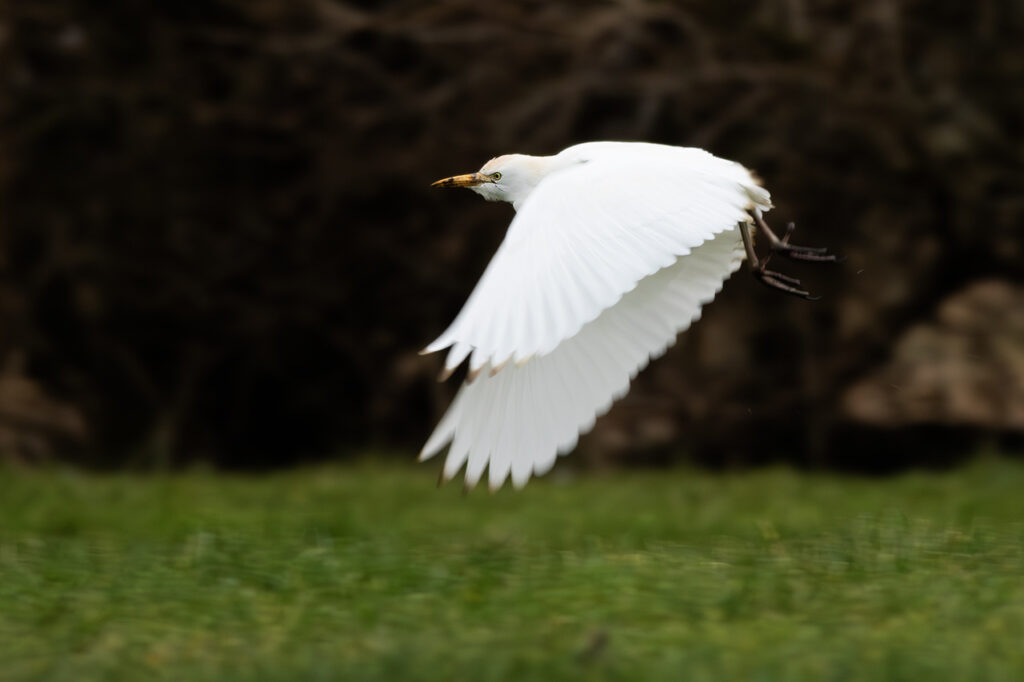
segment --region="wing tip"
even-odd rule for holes
[[[499,372],[507,366],[509,362],[509,359],[506,360],[494,366],[490,369],[489,376],[492,377],[496,376]]]
[[[444,418],[428,439],[417,456],[417,462],[424,462],[434,457],[447,445],[451,442],[454,435],[454,432],[445,433],[441,428],[444,423]]]
[[[471,367],[468,372],[466,378],[466,383],[471,384],[478,378],[483,371],[487,364],[476,368],[475,369]]]
[[[418,352],[421,355],[425,355],[433,353],[453,345],[453,340],[446,334],[434,340]]]

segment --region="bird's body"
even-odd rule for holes
[[[468,378],[424,447],[420,459],[430,458],[451,442],[442,477],[448,480],[466,465],[465,483],[472,488],[487,468],[490,488],[499,488],[509,475],[517,488],[550,469],[559,454],[568,453],[614,401],[627,393],[631,379],[694,322],[746,256],[741,234],[771,206],[769,194],[747,168],[699,149],[640,143],[596,142],[576,145],[550,157],[507,155],[489,161],[479,172],[438,181],[437,186],[467,186],[490,200],[511,201],[517,212],[499,248],[455,321],[425,352],[450,348],[445,364],[446,376],[468,358]]]

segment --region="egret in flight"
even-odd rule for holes
[[[424,353],[449,348],[441,379],[446,378],[468,358],[467,378],[421,452],[420,460],[429,459],[450,443],[441,478],[449,481],[465,465],[465,486],[473,488],[487,469],[489,488],[498,490],[509,476],[516,488],[551,469],[558,455],[568,453],[615,401],[626,394],[632,379],[689,327],[746,257],[752,273],[766,286],[809,299],[799,280],[766,268],[767,260],[756,257],[753,241],[755,227],[766,237],[773,253],[808,261],[836,261],[826,250],[789,244],[792,224],[781,239],[762,219],[771,206],[769,193],[750,170],[700,149],[643,143],[593,142],[572,146],[553,156],[503,155],[488,161],[478,172],[445,178],[432,184],[439,187],[467,187],[490,201],[510,201],[516,212],[502,243],[455,320]]]

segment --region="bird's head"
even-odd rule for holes
[[[541,157],[517,154],[510,154],[497,157],[488,161],[478,172],[444,178],[435,182],[431,186],[440,187],[468,187],[490,201],[508,201],[518,207],[549,170],[547,162],[549,157]]]

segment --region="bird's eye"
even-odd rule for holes
[[[502,175],[500,172],[496,172],[491,175],[492,179],[496,181],[497,181],[501,179]]]

